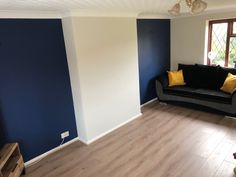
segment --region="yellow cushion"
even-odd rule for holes
[[[187,84],[184,82],[183,71],[181,70],[177,71],[168,71],[169,86],[171,87],[172,86],[179,86]]]
[[[236,87],[236,75],[232,75],[234,74],[229,73],[222,87],[221,86],[221,90],[228,93],[232,93]]]

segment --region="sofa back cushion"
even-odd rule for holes
[[[229,72],[233,74],[236,74],[236,69],[230,68],[225,68],[218,66],[211,66],[198,64],[192,65],[179,64],[179,70],[183,69],[183,73],[186,84],[190,87],[198,88],[202,88],[216,90],[220,90],[220,89],[224,83],[225,80]]]
[[[198,79],[198,74],[196,68],[196,66],[194,65],[179,64],[178,66],[178,70],[183,70],[184,80],[187,86],[191,87],[196,88],[197,86],[196,80]]]
[[[229,73],[230,73],[234,75],[236,75],[236,69],[235,68],[231,68],[219,67],[221,68],[221,72],[225,75],[226,75],[227,78],[228,74]]]
[[[202,88],[215,90],[219,90],[222,85],[222,83],[221,79],[218,78],[222,76],[222,73],[220,71],[221,67],[217,66],[212,66],[196,64],[195,66],[197,67],[198,77],[197,83],[198,87]],[[227,76],[224,76],[222,78],[225,77]]]

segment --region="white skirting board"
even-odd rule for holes
[[[141,107],[143,107],[157,100],[157,98],[155,98],[141,105]]]
[[[115,130],[132,121],[140,117],[141,115],[142,117],[142,113],[139,113],[139,114],[122,123],[117,126],[116,126],[113,128],[105,132],[90,140],[85,143],[88,145],[99,139]]]
[[[25,167],[28,167],[38,162],[47,156],[55,152],[56,152],[61,149],[77,141],[80,141],[86,144],[87,145],[88,145],[97,140],[110,133],[115,130],[132,121],[138,118],[143,114],[141,113],[139,113],[139,114],[122,123],[117,126],[116,126],[113,128],[103,133],[92,139],[85,142],[86,141],[82,141],[78,138],[80,137],[77,137],[71,140],[66,143],[51,150],[36,157],[26,162],[25,163]]]
[[[79,138],[77,137],[73,139],[62,145],[55,148],[40,155],[24,163],[25,167],[28,167],[33,164],[39,161],[49,155],[69,145],[77,141],[79,141]]]

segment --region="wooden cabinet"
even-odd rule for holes
[[[24,170],[24,163],[22,155],[21,155],[19,147],[17,143],[13,143],[11,144],[7,144],[1,148],[0,153],[0,177],[20,177],[20,176]]]

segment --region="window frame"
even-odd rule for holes
[[[233,19],[229,19],[213,20],[209,21],[208,37],[208,41],[207,58],[207,64],[210,65],[211,65],[211,61],[208,56],[208,54],[211,50],[212,38],[212,28],[214,24],[225,23],[227,23],[227,32],[226,43],[225,60],[225,67],[228,67],[229,57],[230,42],[230,38],[232,37],[236,37],[236,33],[233,33],[233,24],[236,23],[236,18],[231,18]]]

